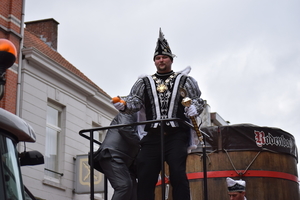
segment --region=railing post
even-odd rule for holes
[[[108,181],[106,176],[104,174],[104,193],[105,197],[104,195],[104,200],[108,200]]]
[[[202,148],[203,152],[203,173],[204,189],[203,187],[204,191],[204,200],[208,200],[207,181],[207,171],[206,156],[206,138],[204,134],[203,135],[203,144]]]
[[[161,134],[160,132],[161,140],[161,183],[162,183],[161,187],[162,193],[161,192],[162,196],[162,200],[166,199],[165,198],[165,174],[164,157],[164,123],[162,120],[160,124],[161,126]]]
[[[94,147],[93,141],[94,136],[93,138],[93,136],[94,134],[92,129],[90,132],[90,138],[91,136],[90,143],[90,156],[89,154],[90,158],[90,179],[91,195],[90,193],[91,197],[91,200],[94,200],[94,164],[93,159],[94,161],[94,157],[93,152],[94,154],[93,145]]]

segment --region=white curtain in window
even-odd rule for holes
[[[60,130],[59,124],[60,115],[60,111],[50,106],[48,106],[47,111],[47,126],[46,130],[45,155],[45,168],[53,171],[58,172],[58,141]],[[58,178],[57,174],[46,170],[45,173],[46,175],[51,177]]]
[[[57,146],[58,132],[48,127],[47,127],[46,135],[46,139],[45,158],[45,168],[48,169],[55,171],[59,171],[57,169]],[[55,174],[51,172],[47,171],[46,170],[46,174],[52,177],[55,177]]]

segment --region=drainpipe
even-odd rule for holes
[[[21,19],[21,37],[19,51],[18,71],[17,88],[17,92],[16,109],[16,115],[20,117],[20,99],[21,81],[22,63],[22,53],[24,37],[24,23],[25,5],[25,0],[22,0],[22,4]]]

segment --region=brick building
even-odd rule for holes
[[[10,40],[15,46],[17,50],[20,56],[20,47],[22,40],[22,11],[23,7],[22,4],[22,0],[13,0],[15,1],[7,0],[1,1],[0,14],[0,38],[4,38]],[[5,93],[3,98],[0,102],[0,107],[5,109],[15,114],[16,113],[17,91],[18,74],[17,69],[18,71],[19,56],[18,57],[14,65],[6,71],[6,80]]]

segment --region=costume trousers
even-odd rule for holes
[[[165,136],[164,137],[164,152],[165,160],[169,166],[170,175],[169,177],[171,185],[173,189],[172,196],[174,200],[190,200],[190,196],[189,183],[186,174],[186,169],[187,149],[189,137],[188,133],[180,132],[175,133],[171,133]],[[137,160],[138,193],[138,200],[154,200],[155,196],[155,189],[158,178],[159,173],[161,170],[161,153],[160,134],[153,134],[149,133],[141,140],[141,149],[138,155]]]
[[[130,172],[128,168],[121,159],[115,158],[105,158],[100,161],[100,164],[102,168],[105,175],[111,184],[114,190],[114,194],[113,195],[112,200],[137,200],[136,188],[137,186],[136,179],[134,175]]]

